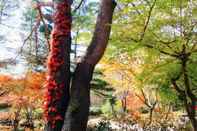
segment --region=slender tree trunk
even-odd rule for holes
[[[189,57],[186,53],[186,48],[184,45],[183,50],[183,55],[184,53],[183,57],[184,56],[182,59],[182,69],[184,81],[185,87],[185,97],[184,99],[186,111],[187,111],[188,115],[189,118],[193,127],[194,131],[197,131],[197,119],[195,115],[196,114],[194,106],[195,106],[195,103],[197,100],[196,96],[193,93],[191,88],[190,79],[188,75],[187,67],[188,57]],[[188,100],[189,99],[191,100]]]
[[[195,101],[192,101],[192,103],[185,103],[185,107],[189,118],[193,127],[194,131],[197,131],[197,121],[196,116],[195,118],[196,112],[194,107],[195,105]]]
[[[151,107],[150,110],[149,118],[149,122],[148,125],[152,124],[153,111],[155,109]]]
[[[70,57],[71,35],[71,4],[69,0],[54,0],[54,6],[55,12],[53,18],[54,16],[54,27],[52,33],[50,45],[51,48],[48,60],[48,68],[47,85],[46,83],[47,91],[45,105],[45,116],[47,123],[45,129],[47,131],[61,131],[64,120],[63,119],[68,106],[69,100],[70,75]]]
[[[192,95],[189,96],[185,94],[187,94],[184,89],[183,91],[176,83],[176,81],[172,81],[172,83],[174,86],[174,87],[181,97],[182,98],[184,99],[184,105],[189,118],[191,122],[192,126],[194,130],[195,131],[197,131],[197,119],[195,115],[196,115],[196,111],[194,107],[195,106],[196,98],[191,96],[194,96]],[[188,97],[191,101],[189,103],[188,99]],[[186,78],[185,76],[184,74],[184,78]],[[188,80],[184,81],[187,82],[187,81]]]
[[[101,2],[101,6],[99,16],[98,14],[97,21],[95,31],[90,45],[88,48],[86,55],[82,61],[82,62],[78,64],[73,76],[71,88],[71,99],[70,101],[68,110],[66,116],[65,114],[65,118],[64,125],[62,131],[86,131],[88,118],[89,114],[90,98],[90,82],[92,79],[92,77],[95,66],[99,61],[103,55],[107,45],[109,38],[111,30],[112,18],[114,10],[116,3],[112,0],[102,0]]]

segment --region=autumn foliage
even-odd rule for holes
[[[29,72],[22,77],[14,77],[7,75],[0,75],[0,91],[2,92],[6,91],[5,98],[6,96],[7,102],[11,102],[13,105],[13,101],[12,100],[22,99],[23,98],[27,98],[27,99],[30,103],[32,102],[36,102],[37,100],[41,100],[43,99],[42,95],[44,90],[43,86],[45,81],[45,73],[41,73]],[[4,98],[0,99],[3,100],[3,99]]]

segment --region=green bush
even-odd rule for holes
[[[101,115],[102,113],[101,108],[99,107],[92,106],[94,107],[90,107],[90,115],[95,116]]]

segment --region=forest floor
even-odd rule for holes
[[[127,121],[124,122],[124,121],[113,119],[105,119],[107,118],[102,116],[96,115],[98,116],[90,116],[90,118],[88,124],[88,126],[92,129],[89,131],[97,131],[98,128],[103,127],[107,129],[106,131],[160,131],[162,127],[157,126],[157,127],[153,125],[148,127],[149,126],[145,127],[148,129],[142,128],[142,127],[139,123],[135,122],[130,123]],[[0,97],[0,131],[11,131],[13,127],[13,113],[10,112],[14,110],[10,109],[12,101],[14,101],[15,97],[16,96],[9,95],[7,96]],[[171,124],[167,125],[164,130],[165,131],[191,131],[189,127],[188,129],[187,126],[188,120],[184,119],[181,117],[177,117],[177,119],[176,121],[174,120],[176,127],[171,126]],[[43,129],[43,121],[38,120],[34,120],[34,125],[39,125],[40,128],[39,129],[35,128],[34,131],[42,131]],[[175,114],[178,116],[183,116],[183,113],[181,112],[173,112],[173,114]],[[25,128],[21,126],[21,131],[29,131],[32,129],[26,128]],[[19,124],[23,125],[24,119],[21,119],[22,123],[20,121]],[[142,117],[147,117],[148,114],[145,115]]]

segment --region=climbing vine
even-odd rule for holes
[[[46,86],[47,90],[46,97],[44,105],[45,105],[45,117],[47,121],[48,122],[52,124],[53,128],[55,128],[56,122],[59,121],[63,120],[63,117],[61,113],[61,109],[58,108],[60,99],[63,95],[63,93],[65,86],[65,82],[63,79],[62,81],[58,80],[60,73],[61,69],[64,68],[65,64],[65,53],[63,48],[66,46],[65,39],[66,38],[70,37],[71,26],[70,5],[68,1],[69,0],[63,0],[65,1],[61,2],[54,3],[55,8],[55,12],[53,17],[54,21],[54,27],[51,35],[50,48],[50,53],[49,55],[47,65],[48,63],[48,70]]]

